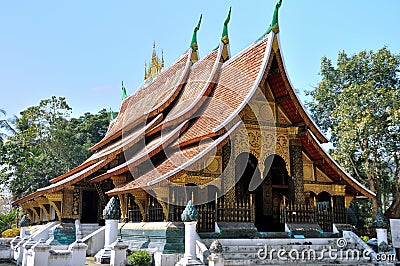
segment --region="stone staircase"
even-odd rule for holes
[[[83,237],[84,238],[92,233],[102,227],[103,226],[99,226],[97,223],[89,224],[84,223],[82,224],[81,225],[81,230]]]
[[[337,247],[343,242],[338,242],[338,238],[317,238],[295,239],[218,239],[223,247],[223,255],[225,265],[238,265],[242,266],[251,265],[300,265],[302,266],[309,265],[374,265],[374,255],[363,256],[363,251],[366,246],[361,246],[359,242],[348,240],[344,240],[346,245],[342,248]],[[203,239],[203,242],[209,247],[212,241],[211,239]]]

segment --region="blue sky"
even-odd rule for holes
[[[201,12],[203,20],[198,36],[200,55],[204,56],[219,43],[222,27],[230,5],[232,14],[229,31],[232,54],[236,54],[261,35],[270,23],[276,0],[162,1],[107,1],[103,0],[37,1],[0,1],[0,107],[12,115],[53,95],[66,97],[76,116],[88,111],[95,112],[103,108],[119,110],[121,98],[120,84],[123,79],[130,95],[143,82],[143,64],[150,59],[154,39],[158,49],[164,49],[166,66],[175,61],[189,46],[193,29]],[[283,0],[279,18],[282,49],[291,81],[304,100],[304,90],[309,90],[321,80],[318,75],[321,56],[335,59],[339,50],[344,50],[350,54],[366,49],[376,50],[386,45],[393,53],[400,53],[400,31],[399,22],[400,0],[379,1],[345,0]]]

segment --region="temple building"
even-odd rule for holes
[[[244,224],[252,226],[259,232],[284,231],[286,223],[293,222],[318,224],[324,231],[332,231],[332,223],[346,223],[346,210],[353,199],[360,197],[373,198],[374,194],[342,169],[320,145],[329,142],[307,112],[290,82],[284,62],[279,35],[278,13],[280,4],[278,2],[271,25],[262,36],[235,55],[231,55],[228,28],[230,13],[224,23],[222,36],[218,47],[200,59],[198,51],[197,34],[200,29],[201,18],[194,30],[190,47],[172,65],[164,67],[164,60],[157,56],[154,48],[150,64],[145,66],[144,84],[131,95],[124,95],[118,115],[110,123],[106,136],[90,149],[94,154],[80,165],[68,172],[51,180],[51,184],[17,200],[12,204],[21,206],[35,224],[56,220],[64,222],[79,220],[83,223],[97,223],[103,221],[102,212],[110,197],[118,197],[121,210],[121,220],[128,223],[179,222],[184,206],[192,199],[200,214],[198,232],[213,232],[222,226]]]

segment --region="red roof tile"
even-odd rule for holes
[[[227,61],[222,67],[217,84],[212,93],[200,116],[180,139],[179,142],[181,144],[206,136],[214,134],[216,129],[223,124],[236,112],[241,111],[237,109],[242,106],[243,102],[251,96],[252,90],[255,85],[263,64],[265,54],[267,45],[267,38],[262,41],[254,44],[241,54]]]
[[[176,97],[179,91],[182,86],[181,82],[184,81],[185,77],[188,73],[190,64],[190,58],[191,48],[185,54],[178,59],[175,63],[159,74],[155,78],[149,85],[146,85],[127,98],[123,101],[118,115],[113,125],[109,129],[105,137],[100,142],[93,146],[90,150],[95,150],[106,144],[111,140],[116,138],[121,135],[123,130],[131,128],[140,121],[158,114]]]
[[[150,171],[136,179],[126,184],[117,187],[107,192],[108,195],[112,195],[131,192],[137,189],[150,189],[154,186],[163,186],[170,181],[167,180],[179,174],[185,170],[189,171],[194,170],[194,163],[198,162],[199,160],[204,159],[211,153],[215,153],[216,149],[224,145],[231,135],[238,127],[240,123],[237,123],[226,133],[215,140],[209,139],[201,142],[197,145],[188,147],[181,149],[176,149],[170,152],[167,159],[159,165]]]

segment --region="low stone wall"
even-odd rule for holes
[[[82,243],[83,241],[88,246],[87,253],[86,251],[87,256],[93,256],[98,252],[104,247],[105,239],[105,227],[101,227],[101,228],[90,234],[82,239]]]
[[[141,223],[129,223],[125,224],[121,231],[123,240],[128,243],[129,249],[133,250],[142,249],[152,249],[165,254],[179,254],[184,252],[184,237],[185,231],[182,223],[168,222],[151,222],[147,223],[143,222]],[[121,227],[122,223],[118,226]]]
[[[0,262],[6,262],[11,260],[12,259],[13,253],[11,249],[11,245],[10,243],[13,238],[0,238]]]
[[[15,260],[17,265],[32,266],[61,266],[59,265],[68,266],[85,266],[86,254],[87,245],[80,240],[78,240],[68,246],[67,250],[52,249],[50,245],[42,238],[38,243],[31,238],[30,239],[17,237],[11,241],[11,245],[7,248],[10,254],[9,256]]]

